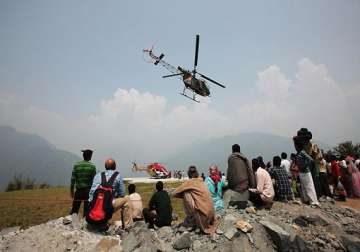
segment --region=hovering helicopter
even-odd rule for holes
[[[198,72],[196,68],[197,68],[199,47],[199,35],[196,35],[195,59],[194,66],[192,71],[187,70],[179,66],[177,68],[166,62],[163,59],[165,55],[160,53],[160,56],[156,56],[153,52],[153,47],[150,49],[144,49],[143,52],[147,54],[150,58],[149,62],[155,65],[161,64],[165,68],[173,74],[162,76],[164,78],[173,77],[177,76],[181,78],[185,86],[182,93],[180,94],[196,102],[200,102],[196,98],[196,94],[205,97],[210,96],[210,89],[206,84],[206,80],[211,82],[225,89],[225,86],[206,76]],[[188,96],[185,91],[189,89],[192,91],[192,96]],[[197,73],[201,78],[197,77]]]

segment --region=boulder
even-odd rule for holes
[[[113,247],[119,245],[119,240],[117,239],[111,239],[103,238],[97,243],[95,247],[95,251],[103,252],[107,252],[108,251]]]
[[[342,243],[345,248],[350,252],[356,252],[360,251],[360,239],[356,237],[351,235],[346,234],[342,236],[341,237]]]
[[[133,251],[136,252],[155,252],[159,251],[158,247],[154,245],[154,244],[149,241],[144,241],[146,242],[141,243],[140,247],[137,248]]]
[[[226,231],[225,229],[224,235],[227,239],[231,240],[235,235],[238,231],[237,230],[234,226],[229,227]]]
[[[158,237],[161,239],[166,239],[171,237],[173,232],[172,228],[169,226],[164,226],[157,230]]]
[[[74,213],[71,216],[71,222],[74,229],[80,229],[81,226],[80,221],[78,214]]]
[[[300,226],[305,227],[309,226],[309,224],[314,225],[326,226],[329,225],[329,220],[328,222],[327,218],[320,214],[312,214],[308,215],[300,215],[296,217],[293,221],[295,223]]]
[[[20,226],[15,226],[13,227],[5,228],[0,231],[0,236],[6,235],[12,233],[14,233],[20,231]]]
[[[192,244],[192,250],[196,251],[201,248],[203,244],[202,243],[200,240],[195,240]]]
[[[277,247],[278,251],[287,251],[290,246],[290,234],[281,227],[269,221],[260,221],[260,223],[265,229],[270,236],[272,240]]]
[[[188,249],[190,248],[192,244],[191,239],[191,234],[189,233],[184,233],[174,242],[173,247],[174,249],[179,250],[184,249]]]
[[[124,252],[129,252],[134,250],[140,243],[140,242],[134,234],[135,233],[130,233],[124,237],[121,243]]]

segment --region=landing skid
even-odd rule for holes
[[[192,97],[187,95],[186,96],[185,90],[186,92],[186,87],[185,87],[182,93],[178,93],[186,97],[191,100],[196,101],[194,102],[200,103],[200,101],[196,99],[196,95],[195,92],[194,92]]]
[[[179,93],[180,94],[191,100],[196,101],[194,102],[200,103],[200,101],[195,99],[195,97],[191,97],[186,95],[187,94]]]

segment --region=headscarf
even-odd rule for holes
[[[210,177],[213,181],[215,185],[215,192],[219,191],[218,190],[218,186],[217,185],[219,181],[220,183],[221,179],[221,178],[219,174],[218,167],[215,165],[211,165],[209,168]]]

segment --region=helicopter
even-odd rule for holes
[[[195,57],[194,66],[192,71],[183,68],[179,66],[177,68],[173,66],[165,61],[163,59],[165,55],[161,54],[157,57],[153,52],[153,47],[150,49],[143,49],[143,53],[147,54],[150,58],[149,63],[156,65],[160,64],[173,74],[162,76],[164,78],[174,77],[178,76],[183,81],[184,85],[184,89],[180,94],[194,101],[199,103],[199,100],[196,99],[196,94],[201,96],[206,97],[210,96],[210,90],[206,83],[206,80],[211,82],[225,89],[225,86],[214,80],[202,74],[197,71],[198,58],[199,46],[199,42],[200,36],[196,34]],[[192,96],[186,95],[186,90],[192,90]],[[197,77],[198,74],[201,78]]]
[[[165,166],[157,162],[153,163],[150,164],[145,166],[137,164],[138,163],[134,162],[133,163],[132,171],[135,172],[142,171],[146,171],[151,177],[152,178],[156,179],[171,178],[171,171],[168,171]]]

